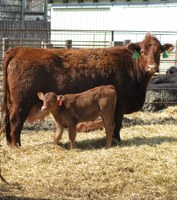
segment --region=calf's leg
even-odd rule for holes
[[[106,148],[110,148],[112,144],[112,140],[113,132],[115,127],[114,122],[109,122],[111,123],[107,122],[105,124],[106,138]]]
[[[69,134],[70,146],[70,150],[73,150],[75,148],[75,144],[76,132],[76,126],[73,126],[69,127]]]
[[[112,144],[112,138],[115,127],[114,118],[114,116],[110,115],[111,116],[107,115],[109,113],[105,113],[102,117],[104,123],[106,134],[106,148],[110,148]]]
[[[60,124],[56,123],[56,132],[54,134],[54,143],[58,145],[63,133],[63,129],[64,130],[62,126]]]

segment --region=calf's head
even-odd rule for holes
[[[150,33],[147,33],[144,40],[142,42],[136,43],[132,43],[128,45],[128,50],[132,52],[133,54],[133,58],[137,60],[138,60],[139,64],[143,70],[147,72],[151,75],[159,71],[160,56],[162,52],[163,53],[163,57],[168,57],[168,53],[174,49],[174,46],[171,44],[166,44],[162,45],[159,40]]]
[[[52,111],[56,110],[57,107],[61,107],[64,99],[64,96],[62,95],[57,96],[56,94],[52,92],[47,92],[49,93],[44,94],[41,92],[39,92],[38,95],[39,99],[43,101],[43,106],[42,104],[41,110],[44,111],[52,112]]]

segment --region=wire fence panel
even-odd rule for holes
[[[137,42],[142,41],[146,33],[145,31],[124,31],[118,30],[114,31],[102,30],[97,31],[95,30],[52,30],[46,27],[41,24],[42,28],[36,29],[35,27],[32,29],[22,29],[6,28],[0,29],[0,66],[1,68],[2,60],[3,56],[6,50],[12,47],[21,46],[28,46],[40,48],[107,48],[111,46],[123,45],[127,44],[131,42]],[[161,58],[160,67],[160,74],[165,74],[167,69],[172,66],[177,66],[177,50],[176,46],[177,42],[177,32],[157,32],[153,32],[161,42],[162,44],[167,43],[171,43],[175,46],[175,50],[171,53],[167,59]],[[2,73],[1,71],[0,76],[1,81],[0,86],[0,94],[2,91]],[[168,88],[169,90],[173,88]],[[177,88],[174,89],[177,90]],[[1,100],[1,94],[0,95]]]

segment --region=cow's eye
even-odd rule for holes
[[[141,50],[140,53],[141,55],[145,55],[145,51],[143,50]]]

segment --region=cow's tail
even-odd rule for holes
[[[9,110],[7,104],[9,94],[8,77],[8,66],[12,58],[14,57],[15,53],[13,49],[11,49],[6,52],[4,56],[2,65],[3,73],[3,78],[2,91],[3,95],[2,99],[1,114],[2,122],[1,126],[0,135],[2,132],[6,132],[7,127],[9,126],[10,129],[10,121]]]

